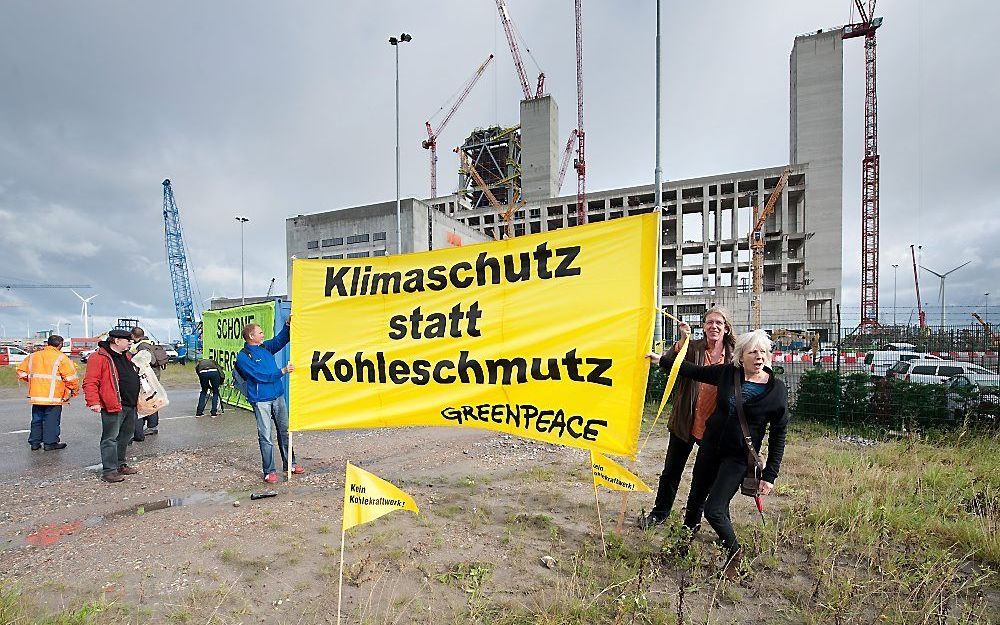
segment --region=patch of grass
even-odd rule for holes
[[[323,534],[328,534],[332,531],[329,525],[322,525],[318,527],[318,533]]]

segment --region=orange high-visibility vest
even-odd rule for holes
[[[28,382],[28,400],[30,404],[41,405],[60,405],[70,398],[78,394],[80,384],[76,366],[69,357],[53,346],[46,347],[29,355],[17,368],[17,379]]]

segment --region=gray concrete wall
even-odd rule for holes
[[[291,285],[291,258],[318,258],[366,253],[370,256],[392,255],[396,253],[396,205],[394,201],[286,218],[286,251],[288,284]],[[416,199],[401,199],[402,252],[406,254],[490,240],[487,236]],[[369,234],[368,241],[348,243],[349,236]],[[384,233],[385,239],[374,239],[379,233]],[[309,242],[317,242],[317,247],[309,248]]]
[[[809,191],[805,198],[804,229],[815,234],[805,245],[806,265],[811,288],[832,289],[835,293],[833,304],[839,303],[842,276],[843,186],[843,45],[840,29],[796,37],[790,57],[790,159],[792,163],[805,164]],[[861,153],[858,157],[858,176],[860,172]]]
[[[522,198],[527,201],[540,200],[553,197],[559,191],[556,187],[560,154],[560,148],[558,136],[558,108],[554,99],[550,95],[535,99],[522,101],[520,105],[521,135],[521,176]]]

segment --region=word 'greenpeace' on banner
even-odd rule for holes
[[[481,427],[550,442],[626,455],[634,455],[649,365],[643,359],[651,340],[654,315],[655,215],[640,216],[478,245],[400,256],[343,260],[293,260],[293,300],[296,307],[291,360],[301,365],[291,376],[290,426],[293,430],[428,425]]]

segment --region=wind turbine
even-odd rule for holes
[[[89,305],[92,300],[98,296],[98,293],[88,298],[83,297],[73,289],[70,290],[82,301],[81,314],[84,330],[84,337],[91,337],[89,319]]]
[[[940,321],[940,327],[943,332],[945,325],[946,314],[945,305],[945,280],[947,276],[956,271],[973,262],[970,260],[942,274],[920,265],[921,268],[940,278],[939,293],[939,303],[941,308]]]

